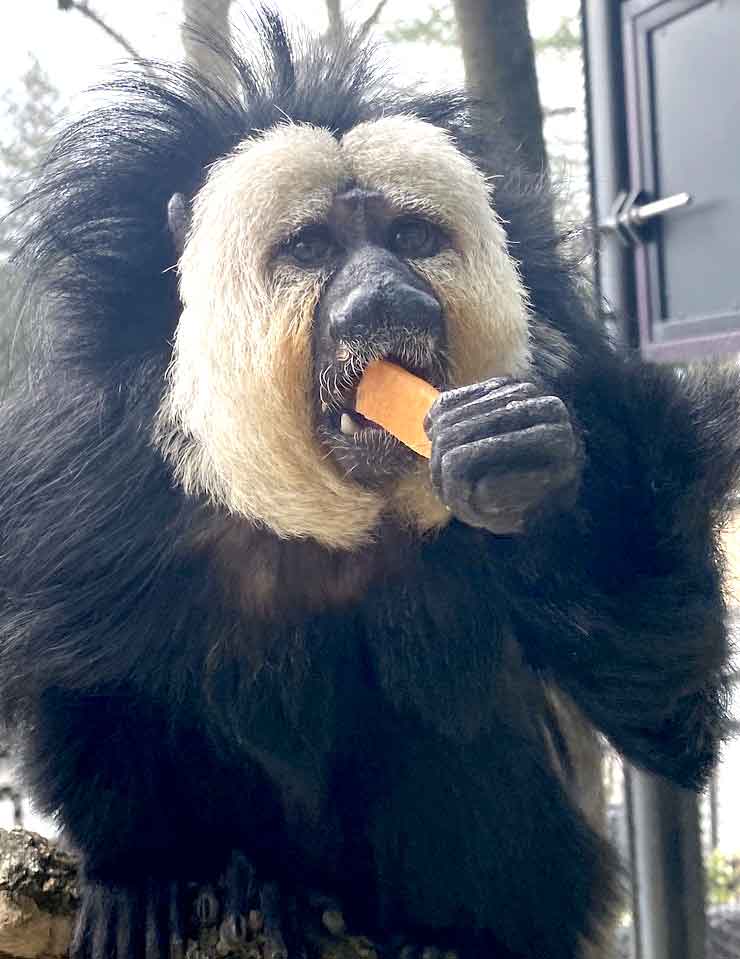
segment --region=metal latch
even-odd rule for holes
[[[654,200],[648,200],[643,190],[624,191],[619,194],[608,216],[599,225],[599,230],[604,233],[617,235],[622,242],[629,246],[644,242],[645,238],[641,231],[650,221],[691,204],[693,198],[689,193],[685,192]]]

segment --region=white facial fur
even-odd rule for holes
[[[452,238],[452,248],[412,266],[431,284],[445,311],[452,386],[461,386],[495,375],[524,373],[528,364],[528,322],[526,298],[514,264],[507,253],[504,229],[489,203],[489,186],[472,162],[462,155],[444,131],[412,116],[398,116],[358,125],[339,142],[326,130],[287,123],[249,139],[213,167],[194,202],[192,226],[180,265],[184,310],[177,329],[174,353],[154,439],[173,466],[178,480],[188,494],[204,494],[215,503],[286,538],[310,537],[330,548],[355,549],[370,541],[383,512],[422,531],[443,525],[449,516],[431,491],[426,461],[387,492],[371,492],[342,476],[318,440],[313,419],[315,379],[312,367],[312,324],[325,275],[272,261],[277,246],[301,227],[327,218],[334,196],[350,183],[382,193],[398,212],[423,215],[444,227]]]

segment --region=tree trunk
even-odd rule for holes
[[[519,150],[522,163],[528,170],[537,173],[547,171],[548,165],[543,133],[543,115],[537,83],[534,48],[528,24],[526,0],[453,0],[458,24],[468,90],[480,99],[484,125],[492,131],[501,123]]]
[[[341,0],[326,0],[327,13],[329,22],[328,31],[328,37],[333,38],[338,37],[341,33],[343,26],[343,19],[341,7]]]
[[[182,37],[187,64],[206,76],[216,79],[230,80],[230,67],[218,50],[220,43],[227,47],[231,35],[229,17],[231,0],[183,0]]]

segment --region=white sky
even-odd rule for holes
[[[0,90],[12,87],[27,65],[29,53],[35,55],[60,89],[71,95],[99,80],[111,63],[122,58],[123,51],[96,26],[75,11],[59,12],[55,0],[0,0],[11,8],[3,14],[0,35]],[[90,5],[113,27],[118,30],[144,55],[166,58],[180,56],[178,26],[181,13],[181,0],[91,0]],[[437,82],[459,79],[459,61],[454,52],[432,47],[406,44],[392,49],[415,75]],[[530,18],[533,34],[544,34],[556,28],[561,17],[578,13],[578,0],[530,0]],[[278,7],[290,18],[298,18],[312,28],[321,29],[326,25],[325,0],[279,0]],[[382,20],[385,24],[424,15],[430,5],[429,0],[388,0]],[[349,19],[363,19],[375,7],[375,0],[345,0],[344,8]],[[247,11],[254,3],[247,0],[239,5]]]
[[[13,0],[10,11],[3,14],[0,35],[0,90],[15,89],[33,54],[74,108],[85,103],[80,93],[105,77],[111,66],[127,56],[121,47],[106,36],[100,28],[75,11],[59,11],[55,0]],[[577,57],[548,52],[538,58],[538,71],[543,104],[548,107],[577,107],[577,115],[555,117],[547,121],[545,131],[551,147],[567,164],[557,172],[571,183],[565,190],[572,195],[581,209],[585,209],[586,179],[581,65]],[[180,36],[181,0],[90,0],[90,6],[143,55],[174,60],[181,55]],[[439,87],[462,85],[463,79],[462,64],[458,50],[421,43],[387,44],[382,52],[393,65],[397,75]],[[543,36],[555,30],[564,16],[578,16],[579,0],[529,0],[530,25],[534,36]],[[326,26],[325,0],[272,0],[290,21],[297,19],[311,29],[320,30]],[[382,26],[425,16],[431,4],[430,0],[388,0],[375,39],[382,39]],[[361,21],[373,11],[377,0],[343,0],[346,18]],[[233,0],[232,17],[238,24],[240,12],[255,8],[255,0]],[[0,139],[6,134],[8,119],[0,113]],[[0,4],[10,4],[10,0],[0,0]]]

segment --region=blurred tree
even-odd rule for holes
[[[582,43],[578,17],[563,17],[553,33],[542,37],[535,38],[534,44],[537,53],[546,50],[553,50],[565,55],[573,51],[580,51]]]
[[[232,0],[182,0],[183,14],[181,34],[187,63],[191,66],[207,76],[228,78],[230,68],[219,51],[219,44],[228,45],[231,37],[231,30],[229,16]]]
[[[329,21],[329,26],[327,34],[330,39],[339,35],[344,29],[346,25],[341,6],[341,0],[326,0],[326,4]],[[378,21],[387,3],[387,0],[379,0],[373,11],[358,27],[358,34],[361,38],[366,36],[370,30]]]
[[[13,212],[27,191],[33,170],[47,142],[50,130],[62,113],[59,93],[37,61],[33,60],[21,79],[20,96],[18,91],[6,91],[0,98],[0,111],[6,116],[8,133],[0,139],[0,388],[5,387],[14,361],[22,351],[23,343],[10,310],[13,288],[13,271],[8,259],[13,247],[18,218]]]
[[[428,13],[422,17],[418,17],[397,24],[385,30],[385,34],[388,40],[412,42],[419,41],[435,43],[445,46],[456,46],[458,42],[458,34],[457,23],[451,1],[441,3],[430,3]]]
[[[558,26],[551,34],[534,38],[523,30],[526,3],[520,0],[513,4],[508,0],[455,0],[430,3],[427,15],[398,23],[384,31],[389,41],[428,42],[450,47],[462,45],[468,81],[488,103],[492,114],[503,119],[504,123],[530,156],[529,165],[537,169],[547,169],[543,162],[541,132],[542,118],[575,113],[575,107],[569,106],[547,109],[532,100],[535,75],[534,61],[528,49],[533,40],[534,53],[553,51],[565,56],[581,50],[581,40],[577,17],[563,17]],[[456,8],[466,24],[467,41],[463,46]],[[514,7],[519,25],[512,35],[510,28],[511,12]],[[514,88],[514,100],[506,90],[506,85]],[[524,120],[514,127],[511,116]],[[524,72],[525,84],[519,85],[520,71]],[[482,85],[476,82],[482,72],[485,81]],[[525,109],[523,113],[516,113],[523,100]],[[498,62],[498,70],[494,69],[494,59]],[[494,33],[499,39],[493,43]]]
[[[47,142],[49,130],[61,114],[60,95],[36,59],[33,60],[21,79],[20,97],[17,91],[6,91],[0,98],[0,110],[8,121],[9,133],[0,139],[0,204],[7,209],[15,205],[26,192],[27,182],[40,153]],[[7,254],[11,240],[12,219],[0,225],[0,254]]]
[[[529,27],[526,0],[453,0],[464,63],[467,86],[480,100],[484,118],[492,128],[501,121],[519,150],[523,165],[534,172],[547,172],[548,163],[543,132],[543,114],[539,93],[535,64],[535,51]]]

